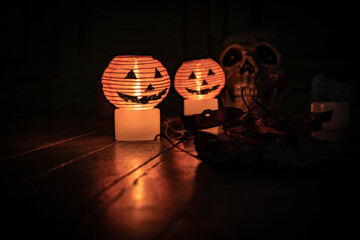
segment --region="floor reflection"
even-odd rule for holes
[[[197,167],[200,162],[196,159],[185,153],[172,148],[144,165],[144,156],[137,151],[134,150],[130,157],[129,152],[126,152],[128,164],[135,166],[143,165],[127,176],[118,184],[112,189],[110,194],[114,197],[116,196],[115,191],[119,192],[125,188],[124,194],[117,200],[107,207],[105,216],[103,216],[102,225],[106,222],[105,226],[108,232],[114,237],[118,237],[136,239],[145,239],[149,236],[158,235],[166,226],[170,219],[174,218],[192,197],[194,190],[194,181]],[[116,161],[125,161],[124,156],[125,149],[118,149],[115,156],[117,156]],[[123,164],[117,164],[115,170],[119,176],[124,174]],[[159,146],[151,146],[152,153],[156,150],[160,151]]]

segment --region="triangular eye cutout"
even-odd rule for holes
[[[145,91],[145,92],[155,90],[155,88],[150,84],[149,84],[146,90]]]
[[[137,78],[135,74],[132,69],[128,72],[128,73],[126,77],[124,78],[127,79],[137,79]]]
[[[196,77],[194,73],[195,72],[191,72],[190,77],[189,75],[189,79],[196,79]]]
[[[153,78],[162,78],[163,77],[159,70],[156,68],[155,69],[155,77]]]
[[[209,75],[215,75],[215,74],[210,68],[208,74]]]

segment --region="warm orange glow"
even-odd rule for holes
[[[115,128],[115,139],[121,141],[133,141],[150,140],[154,140],[156,135],[160,134],[160,109],[156,108],[150,109],[133,110],[125,109],[116,109],[114,114]]]
[[[218,99],[214,98],[210,99],[184,99],[184,115],[187,116],[195,114],[201,114],[204,110],[208,109],[213,110],[217,110],[218,108]]]
[[[177,71],[175,76],[174,83],[175,90],[183,97],[186,99],[209,99],[214,98],[220,93],[223,88],[225,84],[225,75],[223,70],[217,62],[210,58],[206,58],[204,59],[199,59],[187,61],[184,62]]]
[[[164,99],[168,93],[170,88],[170,78],[165,67],[157,60],[150,56],[132,55],[122,55],[114,57],[114,58],[104,72],[102,78],[102,84],[104,93],[107,99],[118,108],[123,109],[150,109],[154,107]]]

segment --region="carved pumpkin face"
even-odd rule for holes
[[[158,104],[165,98],[169,91],[170,85],[170,78],[164,66],[157,60],[149,56],[127,55],[116,56],[110,63],[104,72],[102,78],[103,91],[107,99],[118,108],[127,109],[149,109],[154,107]]]
[[[220,92],[223,88],[225,84],[225,74],[220,65],[211,58],[207,58],[205,59],[201,59],[186,61],[182,64],[175,74],[174,85],[176,91],[183,97],[187,99],[210,99],[216,97]]]

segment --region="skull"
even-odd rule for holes
[[[254,110],[259,116],[264,116],[270,113],[276,113],[281,103],[287,95],[289,91],[289,87],[288,82],[284,74],[281,54],[271,41],[268,36],[260,33],[246,33],[229,38],[220,56],[219,61],[224,70],[226,77],[225,87],[220,95],[220,99],[223,106],[228,107],[236,107],[246,111],[255,108]]]

